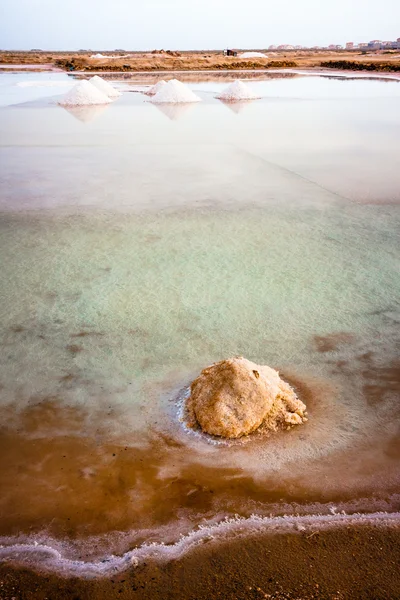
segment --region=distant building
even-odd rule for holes
[[[368,48],[371,49],[380,49],[384,46],[383,45],[382,41],[378,40],[373,40],[368,43]]]
[[[346,48],[347,50],[351,50],[354,49],[354,42],[347,42],[346,44]]]
[[[236,57],[238,54],[238,52],[234,50],[230,49],[225,49],[223,53],[225,57],[226,56],[231,56]]]
[[[328,46],[328,49],[331,50],[339,50],[344,48],[340,45],[339,45],[332,44]]]

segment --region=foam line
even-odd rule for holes
[[[337,513],[333,510],[331,515],[288,515],[276,517],[265,517],[254,515],[248,518],[235,517],[226,519],[216,524],[202,526],[183,536],[173,544],[156,543],[144,544],[119,556],[112,555],[90,562],[66,558],[58,548],[61,542],[49,540],[45,543],[39,543],[32,538],[23,543],[13,543],[13,538],[1,538],[0,562],[21,565],[43,572],[52,572],[65,577],[76,576],[88,579],[108,577],[149,560],[166,561],[179,558],[194,548],[206,542],[214,542],[235,539],[257,533],[274,534],[297,532],[319,531],[341,526],[358,526],[363,525],[393,527],[400,527],[400,512],[391,513],[381,512],[366,514],[357,513],[353,514]]]

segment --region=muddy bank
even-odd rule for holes
[[[137,566],[112,578],[90,581],[37,574],[25,569],[15,569],[2,565],[0,569],[0,599],[5,600],[46,600],[77,599],[84,600],[140,599],[165,600],[209,600],[213,599],[240,600],[260,600],[266,598],[307,600],[317,598],[323,600],[395,600],[400,597],[400,529],[383,529],[371,527],[350,527],[330,531],[269,536],[261,535],[221,544],[210,541],[180,559],[158,565],[150,563]]]

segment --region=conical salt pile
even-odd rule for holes
[[[248,100],[260,98],[255,94],[254,94],[250,88],[240,80],[236,80],[231,84],[216,97],[219,99],[230,102]]]
[[[239,55],[239,58],[269,58],[264,53],[258,52],[253,52],[249,51],[251,52],[245,52]]]
[[[112,100],[97,88],[87,81],[83,80],[78,83],[66,94],[62,98],[58,103],[64,106],[78,106],[101,105],[110,103]]]
[[[175,79],[170,81],[163,86],[161,88],[154,96],[151,101],[155,103],[181,103],[198,102],[202,100],[196,95],[186,86],[178,80]]]
[[[148,89],[145,93],[148,95],[155,95],[167,82],[164,80],[160,80],[154,85]]]
[[[118,97],[122,94],[118,91],[111,85],[105,80],[97,75],[94,76],[88,81],[108,97],[113,99]]]

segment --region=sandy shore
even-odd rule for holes
[[[210,600],[214,599],[239,600],[283,599],[302,600],[316,599],[343,600],[395,600],[400,598],[400,528],[346,527],[329,531],[268,536],[261,535],[222,544],[211,541],[192,551],[180,559],[160,564],[144,563],[112,578],[95,580],[65,579],[54,576],[36,574],[26,569],[15,569],[4,565],[0,566],[0,599],[5,600],[59,600],[63,599],[86,600],[138,599],[155,600]]]

